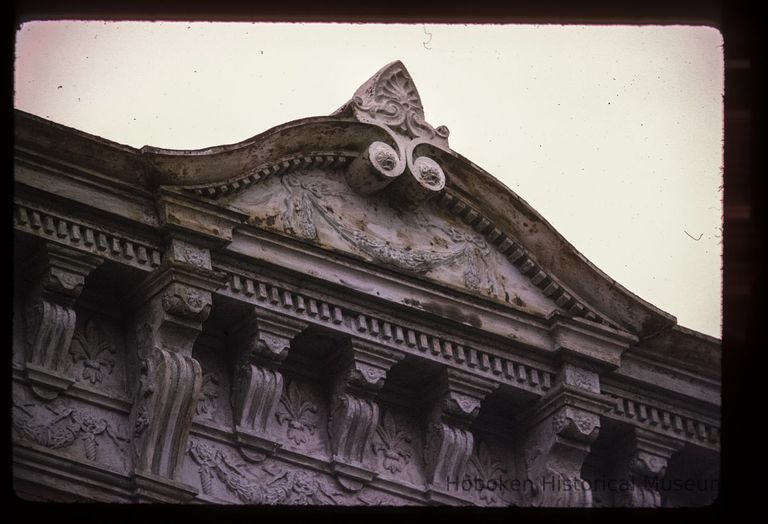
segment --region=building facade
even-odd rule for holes
[[[195,151],[127,147],[17,111],[15,128],[13,396],[12,403],[14,489],[23,499],[276,505],[701,506],[717,498],[719,477],[720,341],[676,325],[676,319],[632,294],[594,267],[521,198],[448,146],[448,129],[427,124],[420,97],[406,68],[398,61],[381,69],[331,116],[307,118],[281,125],[241,143]]]

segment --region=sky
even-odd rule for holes
[[[387,63],[400,59],[409,70],[422,99],[428,123],[450,128],[449,146],[518,193],[590,261],[637,296],[676,316],[680,325],[720,338],[721,332],[723,77],[722,34],[705,26],[627,26],[229,23],[51,21],[22,24],[15,38],[14,104],[17,109],[126,145],[190,150],[240,142],[279,124],[304,117],[329,115],[352,97],[357,88]]]

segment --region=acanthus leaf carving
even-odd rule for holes
[[[447,139],[449,132],[445,126],[440,126],[436,129],[426,122],[424,115],[424,110],[416,87],[408,72],[401,62],[393,62],[383,68],[367,82],[357,90],[352,100],[352,106],[357,117],[360,121],[378,122],[411,139],[419,137],[430,139],[436,136]],[[347,108],[340,109],[341,113]]]
[[[110,341],[106,340],[97,325],[92,319],[86,323],[85,329],[75,330],[69,351],[74,363],[82,363],[82,369],[80,377],[83,381],[88,381],[92,384],[101,383],[105,374],[112,374],[115,364],[114,354],[116,350],[114,346]]]

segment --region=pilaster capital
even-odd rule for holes
[[[337,374],[336,387],[337,391],[345,390],[351,393],[366,396],[373,396],[383,387],[388,372],[392,366],[404,358],[404,354],[355,337],[349,337],[336,355],[332,358],[331,367],[335,369]]]
[[[45,300],[66,306],[70,306],[78,298],[82,291],[86,277],[102,263],[102,259],[96,256],[83,253],[77,250],[47,242],[42,252],[36,255],[30,262],[28,272],[28,277],[33,283],[28,300],[30,302]]]
[[[657,488],[658,484],[653,481],[664,477],[669,459],[685,444],[681,441],[640,428],[632,427],[619,445],[619,448],[612,460],[615,477],[629,479],[633,488],[625,492],[615,494],[615,503],[620,506],[639,507],[659,507],[661,503],[661,495]]]
[[[431,387],[431,391],[428,397],[432,403],[432,410],[433,418],[438,418],[460,427],[467,427],[478,416],[483,399],[498,387],[498,384],[474,375],[450,368],[444,368],[437,380]]]
[[[669,459],[684,446],[684,442],[640,428],[632,427],[625,450],[628,462],[627,466],[630,472],[638,476],[651,477],[660,477],[664,476]]]
[[[286,357],[292,340],[308,326],[306,322],[259,308],[255,309],[233,328],[236,343],[240,348],[241,357],[250,363],[279,365]]]

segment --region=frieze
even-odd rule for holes
[[[78,439],[82,441],[85,457],[92,461],[100,461],[99,451],[99,437],[106,437],[117,447],[124,468],[126,463],[125,453],[129,438],[124,436],[106,419],[81,408],[74,408],[64,405],[42,404],[13,400],[12,405],[14,409],[12,422],[14,430],[19,437],[50,449],[62,449],[73,445]]]
[[[315,473],[270,465],[260,467],[257,471],[218,448],[198,439],[191,439],[187,450],[194,462],[198,465],[202,491],[207,495],[214,494],[214,478],[218,481],[242,503],[258,505],[335,505],[340,494],[333,491],[322,482]]]

